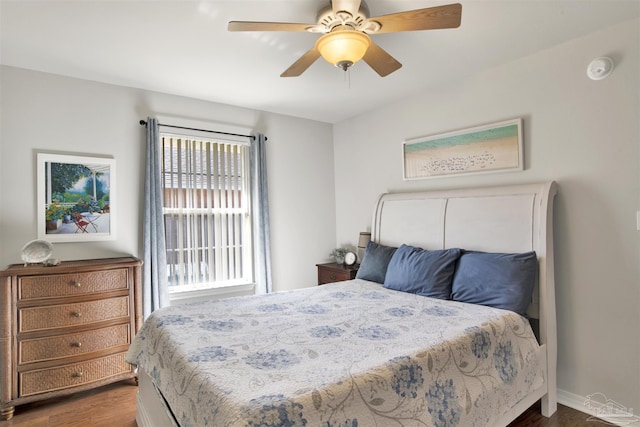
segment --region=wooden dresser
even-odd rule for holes
[[[13,265],[0,273],[0,420],[9,420],[12,416],[16,405],[72,393],[135,377],[134,368],[123,360],[133,337],[143,322],[140,279],[142,262],[134,257],[63,262],[55,267]]]

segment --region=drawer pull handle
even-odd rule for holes
[[[79,282],[74,282],[73,284],[76,288],[80,288],[81,287],[81,283]]]
[[[76,372],[72,374],[72,377],[77,378],[79,378],[83,376],[83,372],[81,371],[77,372]]]
[[[77,317],[78,318],[82,316],[82,313],[80,312],[72,312],[72,316],[75,317]]]
[[[331,274],[330,277],[331,280],[336,280],[336,276],[335,274]]]
[[[79,348],[82,347],[82,343],[80,342],[76,342],[72,343],[72,346],[75,347]]]

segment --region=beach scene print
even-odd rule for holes
[[[507,170],[522,170],[520,119],[498,125],[494,125],[432,137],[427,137],[404,143],[404,179],[412,179],[448,175]]]

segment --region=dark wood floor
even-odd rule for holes
[[[137,388],[132,382],[127,381],[103,387],[99,389],[81,393],[71,396],[26,405],[18,407],[12,420],[0,422],[0,427],[99,427],[136,427],[135,416],[136,409],[135,404]],[[583,426],[594,427],[601,427],[609,424],[589,420],[589,415],[561,405],[558,408],[558,412],[550,418],[545,418],[540,414],[539,405],[535,405],[510,425],[510,427],[577,427]]]
[[[96,389],[61,398],[57,398],[16,407],[13,419],[6,421],[0,421],[0,427],[11,427],[15,426],[28,427],[136,427],[136,399],[137,387],[133,381],[125,381]]]

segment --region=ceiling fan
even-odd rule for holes
[[[356,62],[362,59],[383,78],[403,66],[383,49],[372,41],[368,35],[408,31],[453,28],[460,27],[462,4],[453,4],[396,13],[375,17],[369,17],[369,9],[365,2],[360,0],[330,0],[330,5],[319,11],[316,24],[269,22],[234,21],[228,23],[228,31],[273,31],[308,32],[324,34],[316,41],[314,46],[282,73],[280,77],[292,77],[299,76],[321,56],[326,60],[345,71]]]

